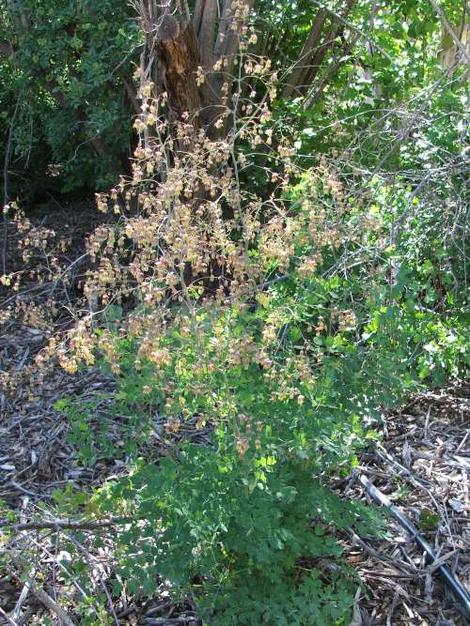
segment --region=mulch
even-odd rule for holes
[[[470,511],[469,488],[470,456],[470,384],[461,384],[443,390],[418,394],[405,408],[384,415],[380,430],[383,438],[363,455],[354,475],[337,487],[342,496],[373,504],[356,477],[365,474],[418,527],[434,549],[440,562],[445,562],[465,586],[470,590]],[[16,408],[0,427],[0,495],[26,519],[42,503],[47,501],[54,489],[68,483],[83,487],[99,484],[108,473],[118,470],[119,466],[89,470],[76,463],[76,452],[67,439],[67,424],[65,418],[51,408],[55,400],[65,393],[87,398],[111,384],[96,371],[74,378],[61,373],[48,381],[40,398]],[[352,626],[460,626],[466,623],[459,611],[454,596],[443,583],[435,567],[427,563],[422,553],[411,537],[390,517],[385,537],[364,537],[351,533],[342,537],[349,564],[357,574],[358,590]],[[160,581],[160,594],[157,599],[136,603],[131,599],[116,599],[114,610],[119,624],[166,625],[198,625],[195,608],[190,601],[180,604],[171,601],[171,590]],[[12,610],[21,593],[24,582],[0,575],[0,605]],[[33,595],[32,602],[26,602],[20,615],[30,615],[30,621],[16,623],[35,624],[34,618],[49,612]],[[51,569],[54,559],[48,533],[39,536],[43,542],[42,568]],[[153,437],[146,445],[148,451],[160,448],[161,426],[156,426]],[[188,432],[200,438],[205,435],[188,424]],[[60,585],[58,581],[55,593],[60,597]],[[112,566],[103,563],[103,572]]]
[[[356,473],[364,475],[391,500],[422,533],[433,548],[440,563],[445,563],[470,591],[470,510],[469,489],[470,459],[470,384],[460,384],[438,392],[429,392],[416,395],[408,405],[397,412],[384,415],[382,427],[383,439],[369,452],[363,455]],[[397,522],[389,518],[387,537],[381,538],[348,537],[348,559],[358,573],[364,585],[357,598],[356,617],[358,626],[393,626],[401,624],[421,626],[450,626],[467,623],[457,609],[456,599],[442,581],[435,567],[427,563],[422,552],[413,539]],[[341,490],[345,496],[366,502],[372,501],[356,479]]]

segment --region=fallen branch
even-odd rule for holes
[[[59,622],[65,626],[75,626],[75,624],[69,616],[67,612],[50,597],[44,590],[37,588],[32,584],[31,589],[32,594],[47,608],[59,618]]]
[[[4,618],[5,619],[7,624],[11,626],[18,626],[17,622],[13,621],[9,616],[2,608],[0,605],[0,616]]]
[[[394,506],[387,496],[374,486],[372,482],[365,476],[361,476],[359,480],[366,490],[369,495],[379,504],[386,507],[392,515],[400,524],[413,538],[426,555],[429,561],[434,565],[441,575],[444,581],[454,594],[459,601],[458,606],[465,617],[470,618],[470,595],[467,590],[457,578],[453,574],[449,568],[445,563],[440,563],[432,548],[423,536],[411,522],[409,519],[404,516],[398,508]]]
[[[197,624],[198,622],[197,618],[193,616],[188,617],[168,618],[144,618],[143,626],[189,626],[193,624]]]
[[[0,528],[7,528],[17,532],[31,530],[89,530],[91,531],[136,521],[135,518],[123,517],[119,517],[98,522],[70,520],[58,520],[20,523],[10,522],[3,519],[0,523]]]
[[[28,580],[29,590],[36,598],[40,602],[50,611],[55,614],[58,619],[60,624],[66,626],[75,626],[74,622],[66,611],[42,589],[35,587],[32,577]],[[21,570],[21,565],[18,558],[13,554],[10,553],[11,561],[20,572]]]

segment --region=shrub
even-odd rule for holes
[[[0,124],[6,135],[12,124],[13,160],[17,171],[34,164],[33,176],[37,182],[45,176],[60,176],[63,190],[107,188],[114,180],[130,153],[131,135],[129,124],[132,108],[125,85],[131,81],[132,67],[141,35],[127,3],[108,0],[97,3],[88,2],[24,0],[20,3],[9,3],[1,8],[0,41],[9,43],[15,54],[0,54],[1,109]]]
[[[341,501],[328,490],[328,477],[352,470],[357,450],[364,447],[384,404],[390,406],[421,384],[468,368],[468,338],[463,297],[436,291],[433,280],[423,281],[423,267],[431,263],[432,247],[417,245],[405,230],[396,231],[391,243],[390,229],[410,208],[407,186],[391,189],[383,178],[350,192],[351,177],[343,177],[325,160],[306,172],[297,166],[293,144],[274,135],[267,103],[276,96],[272,85],[257,115],[234,120],[233,130],[226,138],[210,139],[186,118],[170,126],[162,114],[166,100],[146,101],[135,126],[142,134],[133,167],[133,177],[97,200],[100,211],[115,213],[117,222],[99,227],[87,245],[96,267],[89,274],[85,291],[94,307],[99,303],[106,314],[83,317],[70,337],[72,351],[52,345],[65,368],[74,373],[82,363],[101,363],[116,379],[115,405],[120,414],[144,417],[126,436],[152,431],[152,415],[159,414],[167,434],[184,431],[187,419],[209,432],[211,445],[203,446],[187,441],[168,447],[167,458],[155,461],[140,459],[138,446],[127,446],[130,463],[128,475],[109,482],[94,495],[94,512],[131,515],[134,520],[119,530],[115,543],[118,568],[126,585],[134,593],[151,593],[159,575],[183,592],[194,591],[205,621],[215,624],[347,624],[354,597],[334,531],[369,517],[363,510]],[[255,193],[249,183],[261,160],[255,149],[262,144],[267,191]],[[255,81],[269,78],[269,65],[257,60]],[[97,441],[89,457],[109,454]],[[438,271],[446,276],[450,266],[443,264]],[[420,242],[419,223],[413,231]]]
[[[305,174],[290,194],[292,227],[287,244],[291,253],[279,272],[280,259],[262,259],[263,242],[272,237],[277,215],[261,227],[260,244],[251,250],[251,261],[265,264],[267,274],[252,290],[218,302],[201,300],[200,293],[166,312],[166,319],[155,326],[155,309],[142,306],[131,322],[131,340],[121,332],[126,320],[110,321],[97,340],[109,366],[117,373],[117,412],[142,417],[135,431],[151,432],[151,415],[162,415],[167,433],[184,431],[186,419],[197,417],[197,427],[211,432],[210,447],[187,442],[170,448],[169,457],[155,464],[138,458],[138,449],[127,448],[135,459],[127,477],[107,484],[94,498],[102,513],[131,514],[136,519],[118,535],[116,551],[120,574],[131,592],[151,594],[157,575],[166,578],[181,591],[193,590],[207,624],[346,624],[353,601],[355,583],[341,559],[341,549],[333,532],[371,517],[365,510],[340,500],[327,489],[328,475],[349,472],[385,402],[389,407],[435,373],[455,373],[468,362],[468,332],[458,315],[447,317],[420,305],[426,293],[401,277],[391,285],[390,261],[407,252],[384,245],[381,216],[357,221],[361,213],[333,206],[340,199],[333,175]],[[348,233],[348,257],[342,255],[340,232]],[[98,446],[93,455],[107,453]],[[278,246],[282,261],[285,246]]]

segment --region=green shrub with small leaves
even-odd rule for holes
[[[19,2],[0,2],[0,41],[9,43],[0,53],[0,127],[7,137],[11,129],[11,167],[13,174],[30,173],[37,182],[46,176],[50,180],[59,180],[62,190],[107,188],[113,182],[129,156],[132,135],[129,122],[133,112],[132,102],[128,94],[128,87],[132,88],[133,62],[137,59],[141,34],[129,4],[120,0],[88,1],[53,1],[23,0]],[[10,187],[22,180],[13,175]]]
[[[103,514],[131,516],[132,521],[118,532],[115,555],[120,575],[131,593],[151,595],[159,576],[167,580],[182,594],[192,592],[206,624],[223,625],[286,624],[310,626],[349,624],[357,582],[343,561],[337,532],[350,526],[378,523],[371,511],[340,499],[327,487],[330,476],[348,475],[355,466],[357,453],[375,436],[373,429],[384,406],[390,407],[424,384],[438,383],[468,368],[470,339],[462,294],[444,298],[433,286],[432,247],[412,245],[407,231],[390,246],[383,240],[391,218],[385,209],[367,215],[352,205],[336,220],[332,191],[323,181],[306,176],[290,192],[291,212],[299,218],[319,203],[327,207],[321,246],[313,245],[303,230],[295,231],[292,257],[286,271],[280,272],[275,262],[268,263],[264,284],[253,294],[231,304],[199,301],[196,294],[188,309],[181,303],[158,336],[158,350],[141,352],[147,338],[123,336],[119,325],[120,309],[111,310],[104,336],[113,344],[112,362],[103,357],[102,365],[108,373],[116,370],[115,414],[139,416],[132,429],[119,431],[122,444],[132,462],[127,476],[109,482],[94,495],[93,506]],[[169,445],[165,456],[152,462],[139,457],[139,434],[151,439],[155,414],[165,423],[164,437],[181,433],[180,444]],[[83,429],[84,457],[88,460],[115,454],[99,436],[93,440],[92,423],[83,409],[74,416],[74,438],[80,443],[80,424]],[[210,445],[195,444],[185,430],[188,420],[208,437]],[[389,190],[378,182],[373,190],[377,203],[389,204]],[[337,232],[349,233],[345,243],[336,246]]]
[[[271,114],[277,93],[270,86],[271,64],[247,53],[242,72],[266,89],[266,101],[257,113],[243,107],[228,136],[209,138],[187,118],[176,123],[173,137],[165,116],[167,100],[144,97],[144,107],[134,126],[141,135],[130,178],[97,199],[100,210],[118,215],[115,222],[97,228],[87,245],[93,264],[84,289],[91,302],[100,302],[100,313],[84,316],[70,334],[72,353],[62,347],[56,352],[65,368],[75,373],[82,362],[101,365],[116,385],[102,419],[98,407],[72,407],[72,435],[89,463],[117,454],[126,458],[128,469],[96,491],[89,505],[93,514],[125,516],[130,521],[116,530],[114,555],[121,580],[132,594],[151,595],[158,580],[168,581],[177,594],[193,594],[204,622],[215,626],[273,624],[342,626],[349,623],[357,584],[342,559],[340,533],[345,527],[374,524],[374,516],[362,507],[341,500],[328,488],[333,477],[348,476],[357,464],[357,453],[376,437],[374,427],[382,413],[424,385],[440,384],[469,370],[468,237],[462,209],[467,193],[461,159],[464,137],[421,120],[417,139],[430,145],[433,133],[451,149],[445,164],[435,163],[435,150],[416,155],[410,137],[377,164],[372,173],[357,152],[319,156],[314,167],[306,168],[302,147]],[[368,133],[357,148],[372,156]],[[243,98],[243,80],[234,86],[235,96]],[[395,143],[396,119],[386,127]]]

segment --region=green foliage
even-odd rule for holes
[[[140,39],[136,21],[131,19],[132,14],[127,2],[107,0],[99,3],[93,2],[23,0],[19,3],[0,2],[0,9],[4,19],[0,21],[0,40],[9,42],[15,51],[12,56],[0,54],[0,125],[5,135],[12,124],[13,158],[16,167],[33,165],[36,180],[46,175],[60,176],[64,191],[79,188],[102,188],[111,184],[122,166],[123,156],[129,153],[131,134],[129,120],[132,112],[123,81],[132,82],[132,65]]]
[[[354,511],[312,482],[308,463],[294,462],[287,466],[273,458],[247,454],[241,463],[237,449],[228,444],[226,432],[217,437],[223,448],[216,453],[209,448],[191,445],[182,447],[177,462],[166,460],[158,467],[138,464],[128,479],[107,489],[108,504],[113,510],[118,502],[129,506],[135,492],[139,492],[139,523],[123,532],[119,539],[120,571],[132,593],[151,593],[157,575],[164,576],[182,589],[189,589],[193,585],[200,601],[201,612],[210,623],[225,624],[273,623],[274,615],[277,623],[335,624],[350,608],[352,588],[348,586],[339,592],[335,589],[342,569],[332,566],[341,551],[334,540],[327,535],[325,520],[333,516],[347,524],[354,521]],[[316,522],[310,528],[309,519],[316,510]],[[303,556],[308,557],[303,566],[299,559]],[[139,577],[133,576],[138,567]]]
[[[55,403],[56,410],[67,414],[70,423],[69,436],[69,441],[77,447],[80,461],[87,465],[94,466],[97,461],[110,458],[124,458],[129,455],[135,456],[137,450],[148,438],[151,427],[151,417],[149,413],[149,403],[132,402],[135,388],[141,391],[142,386],[135,382],[125,381],[116,396],[117,402],[110,402],[107,394],[100,397],[95,397],[90,401],[77,403],[72,400],[60,400]]]
[[[158,363],[143,359],[135,368],[139,341],[120,336],[112,314],[107,326],[113,334],[120,367],[115,398],[116,412],[144,416],[159,412],[170,428],[184,429],[185,420],[197,416],[198,427],[210,430],[210,447],[187,442],[173,448],[169,457],[154,465],[138,458],[138,448],[128,476],[111,482],[96,493],[94,505],[103,513],[132,515],[136,520],[118,534],[116,553],[121,575],[131,593],[150,594],[159,575],[183,592],[193,589],[206,622],[223,626],[263,624],[347,625],[355,591],[334,532],[366,520],[371,524],[370,513],[335,496],[325,487],[328,475],[349,472],[384,404],[391,406],[423,383],[439,382],[468,368],[470,339],[462,294],[444,298],[434,287],[436,246],[428,245],[428,226],[425,219],[384,249],[382,238],[396,212],[406,210],[406,188],[401,195],[377,181],[372,189],[377,207],[375,219],[364,225],[355,206],[341,216],[343,229],[350,234],[348,250],[324,245],[321,262],[312,275],[301,271],[303,262],[314,248],[300,232],[289,272],[272,280],[276,267],[270,267],[265,288],[253,299],[231,305],[198,305],[195,311],[179,311],[159,340],[159,349],[169,357]],[[320,182],[313,189],[308,177],[290,192],[294,211],[302,213],[306,197],[332,207],[333,197]],[[100,454],[114,453],[97,440],[93,444]],[[445,264],[438,267],[445,284],[450,271]],[[92,432],[82,433],[88,447]]]
[[[421,531],[426,532],[432,531],[436,531],[438,527],[441,520],[439,516],[428,509],[423,509],[420,514],[419,522],[418,524]]]
[[[278,102],[279,112],[290,112],[290,124],[296,129],[304,157],[308,164],[320,153],[330,154],[335,148],[350,165],[352,160],[366,174],[377,169],[394,172],[423,167],[430,169],[448,162],[449,153],[459,154],[467,141],[462,130],[468,110],[467,68],[464,62],[446,67],[445,53],[450,47],[449,36],[428,0],[402,0],[391,3],[383,1],[376,2],[372,11],[369,1],[358,1],[348,17],[349,35],[335,42],[331,56],[318,73],[307,98],[307,107],[301,98]],[[455,2],[439,3],[450,23],[460,33],[465,16]],[[304,3],[292,3],[291,12],[302,7]],[[294,13],[293,17],[300,25],[303,20]],[[311,13],[303,19],[313,19]]]

